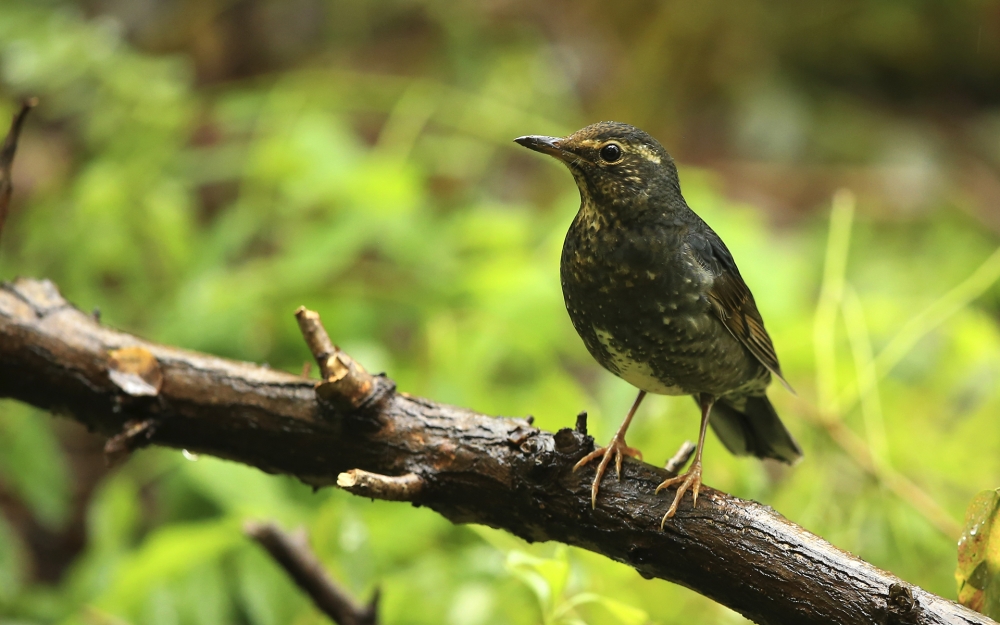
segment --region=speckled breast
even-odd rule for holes
[[[583,208],[567,234],[562,253],[561,278],[566,308],[575,327],[589,351],[601,365],[633,385],[648,392],[673,395],[707,392],[716,396],[764,389],[769,377],[765,368],[738,342],[713,313],[706,295],[713,279],[685,250],[686,225],[655,221],[624,223],[614,218],[590,219]]]

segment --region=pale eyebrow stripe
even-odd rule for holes
[[[637,150],[641,155],[649,161],[658,164],[661,162],[661,158],[656,152],[645,145],[640,145]]]

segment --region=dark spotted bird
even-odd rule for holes
[[[610,443],[579,460],[574,471],[601,457],[592,485],[592,504],[595,508],[601,478],[613,458],[620,479],[622,456],[641,456],[637,450],[627,446],[624,435],[645,394],[692,395],[701,409],[701,425],[695,458],[687,473],[665,480],[655,491],[677,484],[677,491],[663,521],[673,516],[688,489],[696,506],[702,472],[702,453],[709,424],[730,452],[793,463],[802,456],[801,449],[782,423],[765,393],[773,375],[786,385],[776,354],[752,295],[722,239],[685,203],[673,159],[651,135],[624,123],[604,122],[586,127],[566,137],[526,136],[515,139],[518,144],[557,158],[569,168],[579,188],[582,204],[567,234],[561,257],[561,279],[566,307],[573,324],[592,356],[604,367],[639,389],[638,396]]]

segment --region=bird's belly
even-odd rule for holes
[[[601,290],[578,284],[565,284],[567,308],[573,323],[588,349],[598,362],[610,371],[641,390],[664,395],[694,394],[703,392],[720,395],[733,391],[766,375],[766,371],[713,314],[707,302],[691,291],[662,298],[663,290],[643,288],[649,286],[637,284],[638,288]]]
[[[580,231],[575,221],[564,245],[561,269],[563,291],[568,314],[588,350],[601,365],[633,385],[648,392],[671,395],[705,393],[721,396],[750,384],[766,384],[767,372],[716,316],[706,296],[713,278],[678,252],[679,247],[659,243],[652,237],[630,238],[611,233]]]
[[[614,339],[607,331],[595,327],[594,329],[597,340],[601,343],[613,366],[608,368],[622,379],[643,391],[656,394],[669,395],[683,395],[689,393],[678,384],[674,384],[664,380],[662,374],[658,375],[649,363],[635,360],[628,351],[620,351],[616,348]]]

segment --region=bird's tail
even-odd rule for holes
[[[751,455],[761,458],[770,458],[791,464],[802,458],[802,450],[781,421],[767,397],[762,395],[718,399],[712,409],[710,421],[713,430],[729,451],[736,455]]]

